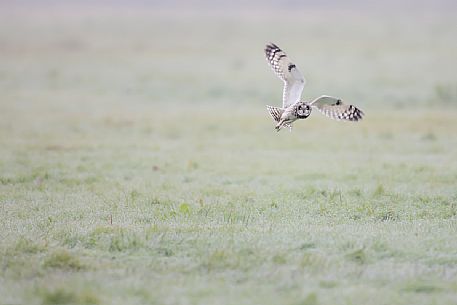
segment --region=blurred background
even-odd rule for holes
[[[309,99],[322,94],[335,95],[366,108],[404,107],[455,106],[457,91],[455,73],[457,66],[456,14],[457,6],[453,1],[352,1],[229,1],[128,1],[5,1],[1,3],[0,51],[1,55],[0,85],[2,90],[2,111],[20,111],[21,107],[55,107],[62,110],[86,112],[91,115],[103,113],[106,107],[135,109],[178,106],[188,108],[195,106],[215,107],[225,102],[237,108],[254,107],[280,103],[282,86],[266,65],[263,52],[264,43],[274,42],[284,49],[299,67],[309,82],[302,98]]]
[[[115,152],[123,151],[133,159],[131,149],[135,147],[145,163],[172,164],[199,162],[211,170],[219,165],[218,155],[227,151],[237,152],[241,158],[248,148],[252,158],[245,160],[249,164],[268,148],[277,149],[278,158],[287,154],[280,148],[285,146],[306,152],[313,158],[317,153],[350,152],[368,140],[372,143],[358,152],[372,160],[390,157],[380,153],[382,148],[394,154],[390,161],[409,154],[421,144],[425,155],[416,161],[422,165],[429,161],[432,151],[453,151],[457,98],[457,20],[457,4],[451,1],[327,1],[232,1],[228,3],[219,1],[13,1],[2,2],[0,12],[0,109],[4,159],[3,170],[6,176],[30,171],[30,166],[48,168],[56,157],[72,156],[77,159],[89,149],[96,149],[102,159]],[[362,124],[342,124],[317,115],[296,124],[298,134],[283,135],[272,144],[273,123],[264,105],[282,105],[282,84],[267,65],[264,55],[264,45],[272,41],[284,50],[300,69],[308,81],[302,97],[307,101],[323,94],[336,96],[361,108],[368,117]],[[343,142],[345,133],[361,138],[353,144]],[[442,164],[443,156],[436,155],[434,160]],[[66,174],[74,175],[71,169],[63,167]],[[348,159],[332,160],[346,165]],[[372,170],[375,165],[370,163],[365,169]],[[233,169],[236,159],[227,165]],[[100,174],[114,175],[100,170]],[[315,143],[314,150],[308,144]]]
[[[91,161],[100,163],[100,158],[109,163],[144,158],[137,162],[149,168],[151,163],[174,168],[166,173],[180,175],[183,166],[192,168],[193,161],[201,165],[204,177],[217,167],[224,173],[235,164],[251,164],[268,149],[275,149],[275,157],[295,157],[299,150],[311,158],[328,156],[337,151],[358,159],[356,152],[370,161],[363,170],[374,171],[380,160],[402,164],[407,156],[422,150],[416,161],[419,167],[433,160],[445,168],[444,156],[433,152],[453,153],[457,97],[457,21],[457,5],[452,1],[386,1],[381,4],[375,1],[255,1],[251,2],[175,1],[164,3],[157,1],[17,1],[1,3],[0,59],[0,124],[3,142],[3,173],[7,177],[23,172],[56,170],[53,162],[62,157],[78,160],[88,151],[98,152]],[[272,142],[273,123],[264,105],[281,105],[282,84],[267,64],[263,53],[266,42],[274,42],[286,51],[308,80],[302,98],[308,100],[323,94],[336,96],[361,108],[368,117],[362,124],[342,124],[317,115],[296,124],[298,134],[282,135]],[[241,162],[236,158],[224,166],[217,157],[229,151],[243,159],[248,149],[250,157]],[[97,174],[124,177],[123,169],[112,173],[101,167]],[[347,158],[331,159],[340,166],[354,167]],[[65,163],[59,170],[72,177],[76,173]],[[268,171],[270,159],[265,157],[265,167],[256,167],[252,174],[261,169]],[[337,182],[326,177],[321,180],[326,185]],[[353,134],[352,143],[343,140],[346,134]],[[89,170],[78,172],[82,176],[95,174]],[[294,148],[298,151],[283,151],[282,147]],[[114,156],[122,150],[127,156]],[[336,175],[329,167],[327,174]],[[323,168],[315,163],[317,172]]]
[[[0,1],[0,253],[0,303],[17,304],[267,304],[454,304],[456,297],[457,133],[457,1],[355,1],[203,1]],[[295,123],[293,132],[276,132],[265,105],[282,105],[282,84],[265,61],[264,45],[274,41],[289,55],[308,81],[302,96],[305,101],[327,93],[359,106],[366,114],[364,121],[355,124],[332,121],[319,114]]]

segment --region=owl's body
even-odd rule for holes
[[[274,72],[284,82],[283,95],[283,108],[267,106],[268,111],[277,124],[275,128],[278,132],[282,127],[288,127],[291,131],[292,127],[292,123],[299,119],[306,119],[310,115],[313,107],[328,117],[338,120],[357,121],[361,120],[364,114],[360,109],[352,105],[346,105],[339,99],[329,96],[323,95],[311,101],[301,101],[301,95],[305,84],[305,80],[298,68],[292,63],[284,52],[277,46],[271,43],[266,46],[265,50],[266,58]]]
[[[299,101],[294,104],[286,108],[280,108],[271,106],[267,106],[269,112],[273,119],[277,122],[276,129],[278,131],[283,127],[288,127],[290,130],[292,127],[292,123],[299,119],[306,119],[311,113],[311,106],[305,102]]]

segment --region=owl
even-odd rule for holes
[[[363,119],[364,112],[353,105],[346,104],[340,99],[331,96],[323,95],[311,101],[301,101],[301,95],[305,85],[305,80],[303,76],[294,63],[292,63],[288,57],[277,45],[271,43],[266,45],[265,50],[266,59],[277,76],[284,82],[283,93],[283,107],[266,106],[270,115],[276,123],[275,130],[280,131],[284,126],[292,130],[292,123],[299,119],[304,119],[308,118],[314,108],[326,116],[336,120],[342,120],[356,122]]]

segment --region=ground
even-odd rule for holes
[[[455,19],[450,15],[407,16],[326,12],[292,12],[198,13],[145,10],[3,10],[0,42],[0,286],[1,304],[443,304],[457,303],[457,86],[455,79],[457,45]],[[276,131],[264,105],[280,105],[282,85],[264,61],[262,46],[271,40],[286,51],[309,81],[303,97],[307,99],[323,94],[335,95],[364,109],[367,118],[361,123],[334,122],[314,112],[308,120],[296,122],[293,132]]]

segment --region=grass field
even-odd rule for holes
[[[280,304],[301,305],[338,304],[457,304],[457,84],[455,76],[457,61],[456,18],[451,14],[411,16],[309,11],[297,12],[193,13],[140,10],[23,9],[1,11],[0,38],[0,304]],[[286,50],[308,79],[304,99],[328,93],[360,106],[366,113],[364,122],[353,124],[331,121],[318,114],[295,124],[294,131],[276,133],[264,106],[280,104],[281,85],[263,59],[263,45],[272,40]],[[272,26],[275,17],[283,21]]]

